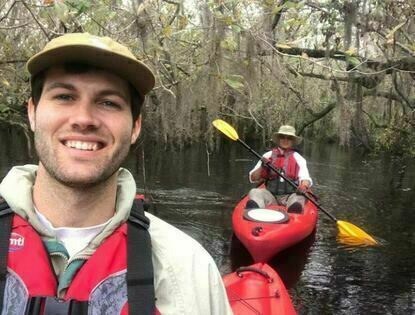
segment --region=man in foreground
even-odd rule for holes
[[[300,154],[293,149],[294,145],[301,143],[301,137],[296,136],[295,128],[289,125],[284,125],[280,127],[278,132],[274,134],[273,139],[277,147],[265,153],[263,157],[249,173],[249,182],[258,184],[265,183],[266,189],[255,188],[250,190],[249,195],[249,199],[246,206],[248,208],[264,208],[268,205],[286,205],[289,212],[301,213],[306,200],[303,194],[308,190],[312,183],[307,166],[306,161]],[[282,173],[289,179],[295,183],[298,187],[297,189],[288,184],[284,179],[264,165],[264,161],[269,161],[271,165]]]
[[[6,216],[12,219],[7,257],[0,253],[7,263],[6,281],[0,282],[0,301],[3,314],[219,314],[231,314],[221,277],[212,258],[197,242],[172,226],[148,213],[144,215],[140,202],[134,201],[137,187],[131,174],[120,166],[140,134],[141,126],[140,109],[146,94],[153,88],[155,79],[151,71],[124,46],[108,38],[79,33],[61,36],[48,43],[44,49],[29,60],[27,65],[31,76],[32,95],[28,103],[28,114],[40,165],[15,166],[0,183],[0,195],[5,201],[0,208],[3,231],[7,230]]]

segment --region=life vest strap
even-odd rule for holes
[[[136,314],[155,315],[155,309],[154,271],[153,271],[151,243],[150,235],[148,229],[150,222],[144,213],[144,201],[141,199],[135,199],[133,204],[128,222],[127,241],[127,287],[129,314]]]
[[[7,266],[8,258],[9,242],[11,233],[13,216],[11,210],[5,201],[1,198],[0,209],[0,310],[4,309],[3,308],[3,304],[4,294],[6,282]]]

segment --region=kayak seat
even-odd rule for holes
[[[267,223],[272,223],[276,224],[287,223],[289,220],[289,215],[284,211],[269,209],[258,208],[254,209],[245,209],[243,213],[243,218],[246,220],[254,222]]]

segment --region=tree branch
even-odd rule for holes
[[[328,114],[331,110],[333,110],[338,102],[343,102],[343,100],[341,94],[340,87],[337,81],[333,79],[333,83],[336,93],[336,100],[333,100],[328,103],[328,105],[319,112],[313,115],[313,117],[309,120],[305,122],[300,126],[299,131],[300,136],[306,127],[307,127],[316,121],[322,118]]]
[[[332,80],[334,79],[338,81],[342,81],[346,82],[350,81],[350,78],[348,77],[331,77],[333,76],[328,77],[322,74],[311,73],[301,72],[295,70],[290,67],[288,67],[288,71],[296,76],[299,76],[297,75],[303,76],[315,78],[323,80]]]
[[[8,10],[4,16],[0,18],[0,22],[2,21],[8,16],[12,9],[15,5],[17,2],[18,1],[14,1],[13,3]]]
[[[0,61],[0,65],[7,64],[23,63],[27,62],[27,58],[26,60],[20,59],[22,60],[8,60]]]
[[[178,6],[180,5],[180,3],[169,0],[161,0],[164,2]]]
[[[307,6],[311,8],[317,10],[315,11],[320,11],[324,14],[326,15],[330,15],[330,12],[323,8],[318,4],[311,1],[307,1],[306,3],[305,1],[305,6]],[[344,22],[343,20],[339,19],[334,19],[339,22]]]
[[[274,15],[272,24],[271,28],[272,32],[278,25],[282,16],[282,15],[286,10],[287,9],[283,8],[280,10]],[[279,4],[277,5],[280,7],[284,5],[287,1],[288,0],[281,0]]]
[[[381,97],[389,99],[400,102],[402,102],[402,99],[398,94],[394,93],[386,92],[382,91],[378,91],[374,89],[372,90],[366,90],[363,92],[363,96],[365,97],[370,96],[377,97]],[[415,103],[415,98],[411,99],[409,99],[410,102]]]
[[[180,3],[169,0],[162,0],[162,1],[176,6],[176,8],[175,12],[167,24],[170,25],[173,23],[177,16],[180,11],[180,5],[181,5]]]
[[[48,40],[52,39],[50,37],[43,26],[38,20],[34,14],[30,9],[28,5],[24,2],[26,1],[22,1],[22,3],[29,12],[32,17],[41,29],[44,34],[47,38]]]
[[[191,75],[191,74],[186,71],[180,66],[177,64],[176,63],[176,68],[188,77],[192,76]]]
[[[0,29],[8,30],[15,29],[27,26],[29,23],[30,22],[26,22],[26,23],[18,25],[12,26],[8,26],[0,27]]]
[[[305,129],[307,127],[317,121],[321,119],[329,113],[334,109],[336,105],[336,101],[331,101],[328,105],[319,112],[317,113],[313,113],[312,118],[301,125],[299,129],[299,135],[301,135]]]
[[[365,59],[357,55],[349,55],[342,51],[334,50],[330,50],[328,56],[326,50],[316,49],[312,49],[297,47],[290,47],[283,45],[275,44],[274,46],[277,51],[285,54],[292,55],[296,55],[300,56],[305,54],[309,57],[314,58],[324,58],[328,57],[332,59],[337,60],[343,61],[347,62],[347,59],[351,57],[357,58],[361,63],[355,69],[363,65],[374,70],[379,71],[385,72],[389,74],[396,70],[415,72],[415,57],[404,57],[398,60],[394,60],[385,62],[374,61],[376,60]]]
[[[401,48],[405,53],[409,54],[414,57],[415,57],[415,54],[413,50],[401,43],[397,41],[395,41],[394,44]],[[383,40],[387,40],[387,39],[386,35],[382,32],[378,30],[374,31],[381,37],[382,37]]]

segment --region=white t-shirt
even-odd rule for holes
[[[42,214],[36,209],[34,209],[41,223],[47,228],[55,233],[57,237],[57,239],[63,243],[70,257],[77,253],[85,248],[94,237],[100,233],[108,222],[93,226],[81,228],[69,227],[61,227],[57,228],[53,227],[52,223]]]
[[[312,184],[312,180],[309,174],[306,161],[298,152],[294,152],[293,156],[295,159],[299,167],[299,174],[298,172],[299,181],[300,183],[302,180],[306,180],[310,181],[310,188]],[[249,173],[249,179],[251,183],[257,183],[260,181],[253,181],[251,178],[251,174],[255,171],[260,168],[262,164],[262,162],[260,159],[255,166]],[[263,158],[270,159],[272,155],[272,151],[269,151],[264,154],[263,153]]]

